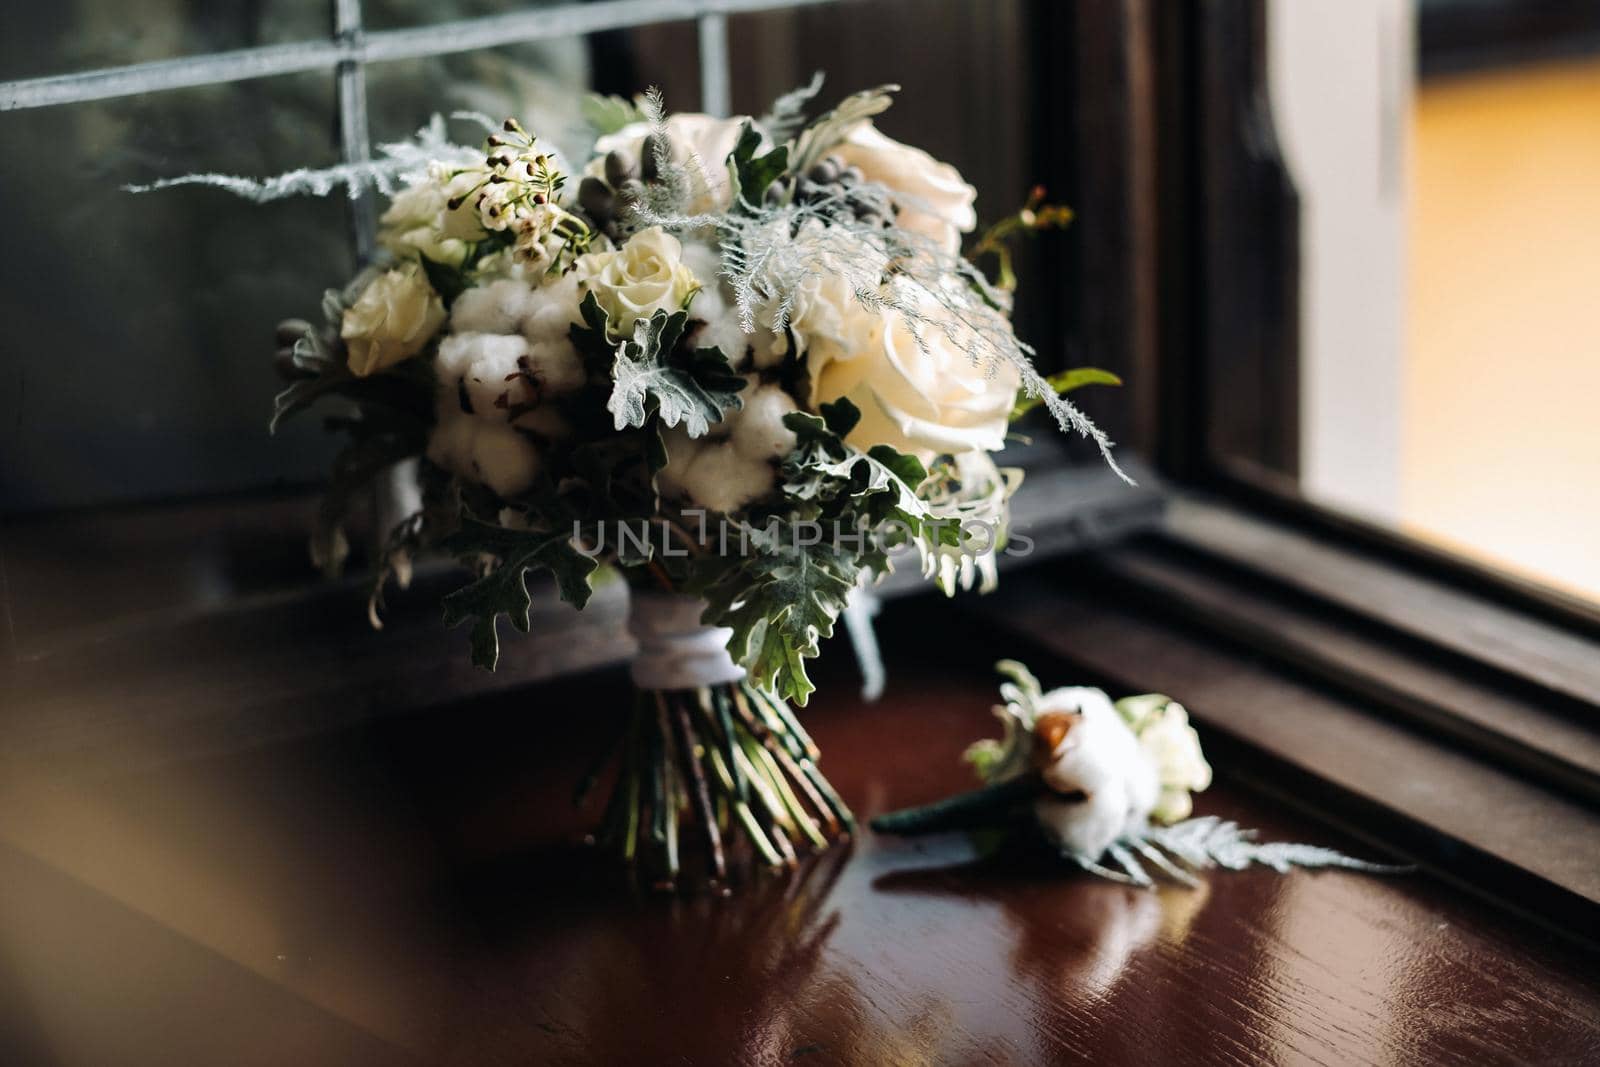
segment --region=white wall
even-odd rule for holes
[[[1404,260],[1406,155],[1413,82],[1412,14],[1410,0],[1269,0],[1269,83],[1280,142],[1302,199],[1302,487],[1311,498],[1383,520],[1395,521],[1399,510],[1405,283]]]

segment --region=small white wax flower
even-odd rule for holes
[[[714,442],[703,447],[683,477],[683,486],[694,503],[714,512],[727,513],[736,512],[772,491],[776,483],[776,471],[770,462],[750,459],[740,453],[728,442]]]
[[[536,303],[535,290],[525,281],[512,278],[505,278],[463,291],[454,302],[450,314],[451,328],[458,333],[473,332],[496,334],[518,333],[520,323],[535,310]]]
[[[732,425],[731,443],[740,454],[748,459],[765,461],[784,457],[796,447],[796,434],[782,423],[785,416],[798,410],[796,403],[790,395],[777,385],[760,385],[753,374],[746,377],[750,383],[742,393],[743,407],[729,417]]]

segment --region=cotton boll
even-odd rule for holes
[[[740,393],[743,400],[743,408],[731,416],[732,425],[731,444],[746,459],[766,461],[788,455],[797,445],[797,436],[782,422],[785,416],[798,410],[796,403],[790,395],[777,385],[755,385]]]
[[[462,377],[473,414],[485,417],[502,416],[507,407],[534,402],[536,398],[533,388],[523,375],[520,361],[528,355],[527,341],[519,335],[480,334],[457,334],[466,350],[468,362]]]
[[[769,462],[749,459],[742,455],[728,441],[704,445],[682,480],[684,487],[695,503],[715,512],[730,513],[738,511],[771,491],[776,483],[776,472]]]
[[[429,438],[427,452],[429,460],[442,468],[458,474],[470,475],[472,450],[477,431],[477,419],[461,412],[453,400],[441,398],[436,424]]]
[[[692,239],[681,239],[681,261],[690,268],[702,285],[708,289],[716,287],[722,271],[723,264],[721,251],[704,241]]]
[[[541,458],[534,444],[509,424],[478,419],[477,431],[473,439],[471,453],[472,476],[502,497],[512,497],[530,488],[539,471]]]
[[[533,290],[516,327],[533,346],[543,342],[568,341],[572,325],[582,325],[580,281],[575,272],[570,272]]]
[[[755,338],[743,330],[736,307],[714,280],[709,286],[695,294],[688,310],[689,318],[687,340],[692,347],[715,347],[721,350],[736,370],[749,361]]]
[[[475,333],[458,333],[445,336],[440,340],[434,364],[441,392],[448,391],[454,398],[457,385],[468,372],[478,356],[478,339],[486,335]]]
[[[502,279],[483,286],[467,289],[458,296],[451,309],[451,327],[457,333],[474,332],[496,334],[512,334],[518,332],[519,323],[532,311],[535,300],[535,291],[524,281],[513,279]]]
[[[552,442],[563,440],[570,436],[572,432],[571,425],[561,412],[552,404],[544,403],[537,407],[520,415],[512,420],[512,425],[528,432],[545,441]]]
[[[663,430],[662,439],[669,460],[664,468],[656,473],[655,480],[657,490],[663,497],[680,498],[687,495],[684,481],[690,468],[708,442],[703,439],[692,439],[680,426]]]
[[[559,339],[534,341],[529,345],[527,370],[538,384],[541,395],[550,396],[567,394],[579,389],[587,382],[587,373],[580,355],[573,344],[563,337]]]
[[[1088,688],[1063,688],[1046,693],[1038,702],[1040,713],[1034,727],[1042,776],[1050,792],[1035,803],[1035,813],[1046,833],[1058,846],[1090,859],[1097,859],[1111,843],[1143,827],[1156,801],[1159,788],[1155,765],[1140,748],[1138,740],[1102,691]]]

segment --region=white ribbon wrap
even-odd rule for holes
[[[649,690],[691,689],[738,681],[745,677],[745,672],[730,656],[725,646],[733,631],[729,628],[705,626],[699,621],[706,605],[699,598],[684,595],[633,591],[628,626],[640,649],[630,668],[635,686]]]

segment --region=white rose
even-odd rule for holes
[[[943,251],[951,255],[959,254],[962,233],[969,232],[976,226],[975,202],[976,192],[953,166],[936,160],[925,151],[896,141],[880,132],[869,119],[851,129],[846,138],[827,153],[840,159],[848,166],[858,167],[866,180],[886,186],[900,210],[896,222],[900,228],[930,238]]]
[[[1156,767],[1161,791],[1150,817],[1164,823],[1172,823],[1187,817],[1192,811],[1191,793],[1205,790],[1212,781],[1212,770],[1204,758],[1197,733],[1189,723],[1186,708],[1156,693],[1119,700],[1117,708],[1139,739],[1140,746]]]
[[[439,220],[446,207],[447,195],[442,185],[430,178],[425,178],[396,194],[380,219],[380,244],[397,257],[410,258],[420,255],[439,263],[459,266],[468,251],[464,241],[445,236],[439,229]]]
[[[751,120],[743,116],[724,119],[698,113],[677,113],[666,118],[665,123],[671,145],[671,157],[674,162],[689,167],[692,195],[685,209],[692,214],[721,212],[730,207],[732,196],[726,161],[736,146],[743,123]],[[584,170],[588,176],[603,177],[604,158],[609,152],[622,150],[639,163],[644,141],[651,130],[649,122],[636,122],[598,139],[594,147],[595,157]],[[698,160],[698,167],[690,163],[691,158]]]
[[[637,320],[651,317],[657,310],[678,311],[701,285],[692,270],[682,261],[682,248],[678,240],[660,227],[651,227],[633,235],[619,250],[587,254],[578,258],[573,269],[583,288],[594,293],[599,304],[607,312],[611,334],[621,337],[630,335]]]
[[[470,243],[481,240],[488,235],[482,224],[477,205],[477,193],[489,177],[486,167],[480,165],[461,169],[444,163],[435,163],[430,166],[430,180],[440,186],[445,198],[434,225],[443,237]]]
[[[794,240],[795,257],[813,267],[793,281],[773,280],[770,288],[786,294],[790,307],[787,325],[800,352],[806,354],[814,372],[833,359],[849,359],[882,348],[883,318],[879,310],[864,304],[857,291],[878,292],[889,263],[880,249],[848,232],[809,223]],[[769,330],[775,325],[771,308],[764,313],[762,325]]]
[[[927,461],[939,454],[1002,448],[1021,375],[1008,361],[989,368],[973,360],[965,346],[971,331],[931,298],[917,310],[923,321],[914,323],[899,312],[887,309],[881,313],[882,329],[872,350],[829,359],[808,356],[812,408],[845,396],[861,411],[861,418],[848,440],[864,449],[883,443]]]
[[[444,323],[446,314],[442,301],[429,283],[419,263],[409,262],[378,276],[365,289],[355,303],[343,312],[341,335],[347,345],[349,369],[358,377],[364,377],[385,369],[420,352]]]

